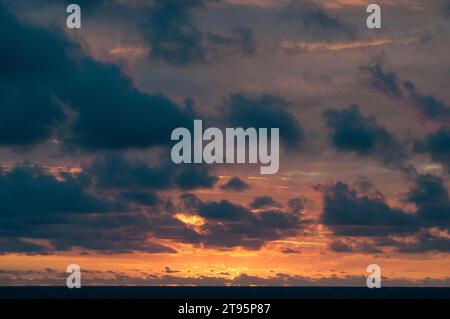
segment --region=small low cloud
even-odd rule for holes
[[[219,187],[223,190],[236,191],[244,191],[249,189],[250,187],[250,185],[246,183],[237,177],[234,177],[232,178],[224,184]]]
[[[281,208],[282,204],[276,201],[270,196],[259,196],[254,198],[252,202],[250,203],[250,207],[254,209],[269,208]]]
[[[392,98],[398,98],[402,96],[401,84],[397,75],[393,72],[388,72],[383,69],[382,65],[379,62],[371,65],[364,65],[360,66],[360,70],[366,77],[366,84],[374,90],[382,93]]]
[[[305,1],[291,0],[287,6],[282,11],[281,16],[284,19],[290,19],[297,22],[304,36],[316,39],[334,40],[338,39],[354,39],[358,35],[355,27],[343,21],[337,16],[330,13],[325,7],[321,6],[316,1]]]
[[[422,116],[426,119],[434,121],[443,123],[447,123],[450,119],[450,105],[449,105],[432,95],[428,94],[424,94],[419,91],[413,83],[409,81],[405,81],[403,85],[405,89],[409,94],[409,98],[419,111]]]
[[[343,277],[333,276],[310,277],[302,275],[282,273],[276,273],[270,276],[265,277],[243,273],[237,276],[230,278],[229,274],[225,273],[215,276],[206,276],[202,275],[194,276],[178,276],[172,273],[167,273],[160,275],[149,273],[142,273],[136,274],[117,271],[104,271],[87,269],[83,271],[83,283],[88,286],[92,285],[99,286],[209,286],[281,286],[330,287],[365,287],[366,281],[366,277],[362,275],[348,275]],[[57,286],[64,285],[67,274],[62,271],[57,271],[50,273],[44,271],[34,270],[9,270],[0,270],[0,285],[5,286],[26,286],[51,285]],[[399,278],[383,276],[383,285],[389,287],[409,287],[413,286],[424,287],[448,287],[450,284],[450,278],[446,277],[442,278],[433,278],[417,279]]]

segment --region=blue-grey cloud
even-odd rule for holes
[[[301,212],[290,208],[286,210],[280,209],[267,208],[257,213],[253,213],[248,207],[236,204],[227,200],[202,202],[194,194],[183,195],[181,199],[184,203],[184,207],[205,219],[205,223],[201,227],[203,235],[201,240],[205,246],[216,247],[229,248],[238,246],[250,249],[260,249],[265,243],[294,235],[301,231],[308,221],[302,218]]]
[[[163,61],[169,64],[177,66],[186,66],[194,64],[201,64],[210,62],[211,58],[218,58],[222,51],[230,50],[245,56],[252,56],[256,51],[253,33],[249,28],[240,26],[234,28],[230,35],[223,35],[211,32],[205,32],[198,27],[193,20],[192,15],[193,11],[202,8],[211,2],[218,2],[215,0],[188,0],[184,1],[170,0],[154,1],[149,10],[147,21],[143,23],[141,27],[144,37],[151,47],[151,56],[154,60]]]
[[[342,182],[338,182],[334,184],[318,186],[317,189],[322,192],[324,205],[322,217],[322,222],[326,225],[333,229],[334,233],[338,235],[353,236],[380,236],[399,233],[413,233],[419,229],[419,225],[417,216],[409,214],[399,209],[391,208],[382,197],[358,194],[356,190],[352,189],[346,184]]]
[[[170,143],[170,132],[178,126],[189,127],[192,123],[193,112],[189,106],[181,107],[162,94],[150,95],[137,90],[117,66],[101,63],[83,55],[80,48],[62,35],[38,27],[21,24],[0,3],[0,43],[2,54],[0,65],[3,71],[0,77],[0,122],[0,143],[8,145],[29,144],[47,139],[53,128],[65,118],[61,104],[67,106],[71,114],[69,123],[64,122],[64,136],[58,137],[68,144],[90,150],[103,149],[117,149],[135,147],[146,147]]]
[[[345,152],[353,152],[360,156],[374,158],[387,165],[399,168],[406,171],[411,171],[411,167],[406,162],[408,158],[407,154],[402,145],[397,140],[394,135],[376,121],[375,117],[364,117],[361,113],[358,105],[351,105],[350,107],[342,110],[332,109],[327,110],[323,114],[324,119],[329,131],[328,137],[330,142],[338,151]]]
[[[149,230],[138,230],[138,225],[148,219],[145,214],[141,214],[139,219],[136,215],[127,215],[127,203],[122,200],[115,200],[106,196],[94,195],[90,179],[83,175],[74,176],[63,172],[57,176],[50,174],[40,167],[27,164],[14,167],[10,170],[0,172],[0,242],[8,245],[0,245],[0,253],[13,252],[31,254],[46,254],[75,248],[108,252],[121,252],[137,250],[151,252],[170,252],[169,248],[149,242],[148,237]],[[46,245],[35,240],[47,240]],[[178,225],[181,231],[183,225]],[[171,219],[166,217],[168,223]],[[153,226],[155,230],[159,227]]]
[[[416,152],[423,153],[428,153],[431,157],[432,161],[440,163],[450,172],[450,129],[442,127],[440,129],[433,133],[428,134],[424,139],[419,140],[415,142],[414,149]]]
[[[280,139],[286,150],[294,150],[299,148],[302,144],[304,140],[304,132],[299,122],[293,113],[289,111],[290,102],[281,96],[270,94],[254,95],[242,92],[232,94],[226,98],[218,110],[221,114],[216,116],[222,119],[225,125],[229,125],[229,127],[241,127],[246,128],[250,127],[257,128],[268,128],[270,134],[270,128],[279,128]]]
[[[356,28],[347,23],[343,22],[339,17],[331,15],[326,9],[320,6],[315,1],[291,0],[283,12],[282,17],[298,21],[301,27],[302,35],[317,39],[333,40],[352,39],[356,38]]]
[[[83,213],[104,212],[115,208],[106,202],[98,199],[84,190],[90,181],[82,178],[75,177],[69,174],[60,174],[61,181],[52,175],[47,174],[39,167],[26,164],[25,165],[16,167],[9,171],[0,171],[0,206],[1,216],[5,218],[22,216],[28,220],[38,222],[42,222],[46,221],[46,216],[59,222],[61,214],[66,213]]]
[[[250,249],[258,249],[268,242],[291,236],[299,232],[307,221],[303,220],[300,208],[290,201],[286,209],[267,208],[257,213],[252,212],[248,207],[236,204],[227,200],[203,202],[194,195],[185,194],[180,199],[181,203],[171,202],[156,191],[173,187],[186,188],[205,186],[203,177],[189,174],[185,176],[188,181],[184,186],[178,178],[178,170],[160,171],[161,167],[151,167],[139,161],[132,161],[121,158],[99,158],[77,175],[62,173],[55,176],[39,167],[28,165],[15,167],[0,174],[0,243],[8,243],[8,247],[0,248],[0,253],[49,254],[76,249],[85,253],[95,252],[108,254],[138,252],[155,253],[176,253],[172,247],[158,243],[160,239],[208,247],[225,248],[244,247]],[[196,230],[177,219],[176,212],[200,215],[206,222],[200,226],[201,231]]]
[[[328,226],[338,238],[329,246],[332,250],[338,252],[363,252],[376,253],[380,252],[386,247],[391,247],[401,252],[414,253],[433,251],[448,252],[450,241],[444,235],[430,232],[430,229],[439,228],[444,232],[448,232],[450,228],[450,203],[448,191],[441,178],[428,174],[417,176],[412,187],[403,197],[403,201],[416,207],[415,212],[409,212],[399,208],[395,208],[388,205],[382,193],[372,190],[368,193],[359,191],[342,182],[325,185],[319,185],[315,188],[322,193],[324,206],[321,219],[322,223]],[[397,239],[402,235],[410,236],[412,240],[406,241]]]
[[[370,243],[366,242],[362,242],[356,243],[349,240],[336,239],[330,243],[329,247],[332,251],[340,253],[349,253],[353,252],[366,253],[373,254],[382,253],[382,250],[374,245]]]
[[[406,196],[407,201],[415,204],[417,208],[417,215],[426,222],[429,222],[432,226],[443,227],[450,227],[450,200],[448,191],[444,184],[443,180],[430,174],[426,174],[424,175],[419,175],[415,181],[415,185]]]
[[[281,208],[282,204],[276,201],[270,196],[258,196],[253,199],[249,206],[254,209],[269,208]]]
[[[40,29],[21,25],[16,20],[5,8],[0,2],[0,67],[1,71],[0,76],[0,145],[27,145],[42,141],[50,135],[52,127],[64,119],[64,114],[58,105],[52,94],[51,86],[60,74],[64,74],[67,69],[64,65],[67,61],[65,57],[65,50],[70,48],[67,42],[56,35]]]
[[[251,212],[243,206],[233,204],[227,200],[223,200],[219,202],[211,202],[205,203],[198,207],[199,215],[205,218],[212,220],[222,220],[229,221],[246,219],[247,217],[251,216]]]
[[[234,177],[232,178],[224,184],[219,187],[224,190],[239,191],[244,191],[250,188],[250,185],[249,185],[237,177]]]
[[[399,98],[403,97],[408,99],[410,104],[416,108],[422,117],[428,120],[444,123],[447,123],[450,118],[450,106],[433,95],[420,92],[411,81],[402,81],[395,72],[388,72],[384,70],[379,57],[375,63],[370,65],[364,65],[360,66],[360,71],[367,76],[366,82],[369,87],[391,98]]]
[[[347,243],[341,240],[333,240],[335,241],[331,242],[329,246],[332,251],[342,253],[347,253],[352,252],[354,251],[352,247]]]
[[[115,188],[121,189],[125,188],[146,189],[154,189],[158,190],[172,188],[190,189],[197,188],[212,188],[218,178],[209,174],[208,166],[202,165],[189,164],[183,165],[176,165],[168,161],[152,166],[140,160],[129,160],[123,156],[115,155],[105,155],[95,159],[90,166],[84,172],[95,180],[97,187],[110,189]]]
[[[380,63],[377,63],[372,65],[364,65],[360,66],[360,69],[367,77],[366,81],[368,86],[374,90],[385,94],[390,97],[395,98],[401,97],[402,93],[399,79],[397,75],[393,72],[386,72],[383,68]]]
[[[418,109],[421,115],[427,119],[443,123],[448,123],[450,116],[450,106],[444,102],[432,95],[424,94],[417,90],[416,86],[412,82],[406,81],[403,84],[404,87],[409,94],[409,96],[412,102]]]
[[[59,97],[75,111],[76,117],[71,135],[67,137],[67,142],[72,144],[79,145],[86,149],[118,149],[134,147],[140,148],[158,145],[167,145],[170,141],[169,137],[173,129],[177,127],[192,127],[193,115],[189,107],[182,108],[162,94],[152,95],[141,92],[133,87],[131,82],[117,67],[100,63],[87,58],[78,62],[74,60],[74,66],[66,80],[56,87]]]
[[[397,251],[404,253],[416,253],[441,252],[446,253],[450,252],[450,239],[447,237],[432,234],[428,232],[422,232],[417,235],[413,241],[408,242],[392,240],[389,243],[389,245],[394,246]]]
[[[44,245],[28,242],[24,240],[16,238],[4,238],[0,236],[0,256],[10,253],[19,253],[27,255],[47,255],[53,253],[53,249]]]

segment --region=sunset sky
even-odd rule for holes
[[[335,0],[97,0],[0,0],[0,285],[65,285],[66,266],[73,263],[81,266],[83,285],[256,285],[365,286],[366,266],[380,264],[385,286],[450,286],[450,0]],[[280,128],[280,171],[273,175],[261,175],[257,164],[174,164],[170,157],[172,130],[178,127],[192,127],[194,119],[202,119],[205,127]],[[82,11],[82,29],[66,28],[66,5],[78,2]],[[382,7],[382,29],[367,29],[366,6],[374,2]]]

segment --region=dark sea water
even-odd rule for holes
[[[0,299],[446,299],[450,300],[450,288],[395,288],[389,287],[378,289],[372,289],[356,287],[103,287],[86,286],[79,289],[69,289],[65,287],[0,287]]]

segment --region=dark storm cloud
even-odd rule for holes
[[[167,175],[166,176],[167,170],[163,167],[152,167],[141,161],[131,161],[122,156],[116,155],[105,155],[95,159],[85,171],[87,175],[94,177],[97,187],[102,188],[148,188],[161,189],[168,188],[171,182]]]
[[[73,69],[69,76],[57,87],[58,97],[68,104],[77,114],[73,130],[73,135],[69,137],[69,142],[83,147],[87,149],[119,149],[131,147],[147,147],[155,145],[167,145],[170,141],[170,133],[177,127],[191,127],[193,119],[191,111],[187,105],[185,110],[163,95],[150,95],[139,91],[133,87],[131,81],[122,74],[118,67],[97,62],[87,58],[79,62],[73,61]]]
[[[67,143],[89,149],[116,149],[134,147],[145,147],[170,143],[170,132],[178,126],[189,127],[192,123],[193,112],[188,106],[182,108],[162,94],[150,95],[135,89],[130,80],[115,66],[95,61],[81,54],[79,47],[62,36],[40,28],[20,24],[0,3],[0,43],[2,55],[0,61],[2,72],[0,76],[0,125],[0,143],[8,145],[17,144],[29,144],[46,139],[51,132],[51,128],[64,118],[64,112],[57,102],[68,106],[72,115],[70,125],[65,123],[65,127],[70,126],[63,139]]]
[[[177,253],[173,248],[153,242],[154,238],[149,230],[144,229],[132,224],[130,225],[125,223],[121,226],[99,225],[95,227],[74,222],[72,226],[87,227],[78,231],[74,231],[69,227],[56,229],[48,233],[48,237],[56,251],[67,251],[76,248],[106,254],[131,253],[135,252],[152,253]],[[141,222],[147,220],[140,218]]]
[[[56,35],[42,30],[20,25],[12,15],[8,13],[1,2],[0,5],[0,70],[0,129],[0,145],[27,145],[42,141],[50,135],[52,126],[56,124],[64,118],[64,114],[55,101],[48,86],[54,81],[56,76],[65,70],[64,65],[66,61],[64,54],[68,47],[67,43]],[[48,45],[39,45],[46,42]]]
[[[381,193],[376,191],[369,194],[361,193],[342,182],[326,185],[320,185],[315,188],[322,193],[324,206],[321,219],[324,224],[331,228],[335,235],[352,237],[352,240],[339,238],[329,245],[332,250],[338,252],[353,251],[373,253],[379,253],[383,247],[390,247],[402,252],[416,253],[430,251],[439,251],[446,252],[450,250],[448,237],[430,232],[431,228],[438,228],[442,231],[448,233],[450,225],[450,203],[449,194],[441,178],[428,174],[417,176],[414,184],[404,196],[403,201],[409,204],[414,204],[416,208],[414,213],[408,212],[389,206]],[[407,241],[395,239],[399,235],[410,236],[411,240]]]
[[[206,246],[213,247],[230,248],[239,246],[251,249],[258,249],[267,242],[295,235],[300,231],[307,221],[302,219],[300,212],[292,209],[284,210],[267,209],[258,213],[254,213],[247,207],[233,203],[227,200],[203,202],[190,193],[181,197],[185,207],[189,207],[190,211],[201,216],[205,219],[205,224],[201,225],[202,233],[201,242]]]
[[[80,229],[78,233],[72,232],[57,233],[58,241],[55,242],[55,247],[60,250],[65,250],[80,246],[85,249],[96,250],[103,253],[132,252],[137,251],[151,253],[172,253],[176,252],[173,248],[168,245],[159,244],[158,240],[164,239],[179,242],[195,244],[201,243],[201,235],[176,218],[173,203],[165,199],[160,199],[155,205],[149,206],[143,206],[139,209],[135,207],[130,207],[128,211],[118,214],[99,214],[83,219],[74,220],[72,225],[79,225]]]
[[[21,145],[30,145],[44,140],[50,136],[53,127],[61,122],[64,118],[64,114],[55,101],[48,90],[38,84],[26,83],[22,84],[10,82],[6,84],[6,80],[0,80],[0,145],[8,146]]]
[[[248,218],[251,214],[248,209],[242,206],[233,204],[227,200],[223,200],[219,202],[209,202],[203,204],[198,207],[198,212],[200,216],[212,220],[223,220],[227,221],[240,220]]]
[[[137,160],[133,161],[118,155],[106,155],[97,158],[86,170],[86,174],[94,178],[98,187],[103,188],[134,188],[165,189],[176,187],[183,189],[190,189],[202,187],[207,188],[212,188],[218,177],[209,175],[209,171],[207,167],[203,165],[176,165],[168,161],[152,166],[142,161]]]
[[[367,241],[357,242],[349,240],[345,240],[337,239],[330,243],[329,248],[333,251],[339,253],[345,253],[354,252],[372,254],[376,254],[384,252],[374,244]]]
[[[316,188],[322,192],[324,205],[322,217],[322,222],[326,225],[333,229],[334,233],[338,235],[353,236],[381,236],[389,234],[410,233],[417,231],[419,225],[417,216],[407,213],[399,209],[391,208],[382,197],[374,197],[366,195],[360,195],[346,184],[338,181],[337,183],[324,186],[319,186]]]
[[[407,156],[402,146],[396,139],[394,135],[387,131],[387,129],[378,123],[374,117],[364,117],[361,113],[358,105],[353,105],[348,108],[342,110],[330,109],[322,113],[329,131],[329,141],[338,151],[347,152],[354,152],[360,156],[376,158],[385,164],[407,170],[411,168],[405,163]]]
[[[220,186],[220,188],[224,190],[239,191],[244,191],[250,188],[250,185],[249,185],[237,177],[233,177],[226,183]]]
[[[243,247],[249,249],[259,249],[267,242],[297,235],[300,230],[301,224],[299,217],[288,213],[276,211],[267,211],[255,216],[248,215],[247,219],[243,218],[238,222],[223,222],[219,223],[210,221],[202,227],[209,233],[203,240],[204,246],[229,248],[236,247]]]
[[[408,81],[404,81],[403,85],[405,89],[409,94],[409,96],[412,102],[418,109],[421,115],[427,119],[444,123],[448,123],[450,119],[450,106],[444,102],[432,95],[424,94],[417,90],[414,84]]]
[[[253,95],[242,92],[231,94],[223,103],[219,108],[220,116],[226,124],[232,127],[243,127],[244,129],[250,127],[257,128],[268,128],[270,134],[270,128],[279,128],[280,140],[283,144],[286,150],[298,149],[301,145],[304,139],[304,132],[299,122],[296,118],[289,110],[290,102],[280,96],[271,94]]]
[[[6,243],[0,246],[0,253],[12,252],[30,254],[47,254],[78,249],[84,253],[96,252],[106,254],[139,252],[150,253],[172,253],[177,252],[172,248],[155,242],[155,238],[179,238],[179,241],[185,241],[188,237],[190,242],[194,242],[196,234],[183,224],[164,212],[155,211],[152,218],[146,211],[135,213],[107,213],[87,215],[70,215],[62,213],[64,221],[57,223],[53,221],[43,219],[38,221],[34,220],[29,221],[15,217],[9,219],[10,229],[0,230],[0,243]],[[45,240],[47,245],[35,244],[34,240]],[[21,238],[26,238],[26,241]]]
[[[130,167],[106,166],[112,169],[120,169],[121,176],[102,176],[105,187],[122,186],[123,190],[117,193],[115,189],[96,189],[96,177],[92,172],[98,172],[89,169],[78,175],[63,173],[52,175],[42,168],[25,164],[6,171],[0,171],[0,244],[0,253],[50,254],[59,251],[78,249],[85,252],[93,250],[102,253],[128,253],[136,251],[151,253],[175,253],[173,248],[160,244],[154,240],[160,238],[192,243],[198,243],[201,239],[199,235],[173,216],[174,210],[173,204],[150,191],[143,190],[139,183],[156,188],[165,185],[149,167],[140,167],[138,162],[130,163],[126,162]],[[195,176],[191,174],[188,186],[198,183]],[[123,177],[126,183],[120,185],[115,178]],[[144,179],[135,181],[138,174]],[[47,240],[44,245],[36,240]],[[126,168],[132,172],[123,172]],[[139,190],[134,189],[137,184]]]
[[[304,31],[303,36],[308,35],[312,38],[317,39],[335,40],[338,39],[352,39],[356,37],[356,32],[355,28],[341,21],[338,16],[333,16],[324,8],[311,1],[305,1],[291,0],[282,15],[283,18],[287,18],[298,21],[302,27],[302,31]]]
[[[335,240],[331,243],[330,243],[329,247],[332,251],[341,253],[342,252],[348,253],[349,252],[353,252],[353,248],[348,244],[345,242],[341,240]]]
[[[106,214],[111,211],[122,211],[123,205],[96,197],[88,192],[89,183],[83,178],[79,178],[66,174],[61,174],[58,178],[46,173],[43,169],[33,166],[14,167],[11,171],[0,173],[0,237],[8,236],[17,237],[40,237],[52,227],[65,224],[70,224],[73,218],[86,218],[89,214],[96,213]]]
[[[52,250],[48,247],[30,242],[28,242],[15,238],[2,238],[0,235],[0,256],[5,254],[12,253],[19,253],[27,255],[46,255],[52,253]]]
[[[161,203],[161,201],[150,209],[133,211],[123,214],[101,214],[71,221],[71,228],[53,229],[40,235],[50,239],[55,250],[68,250],[75,247],[107,253],[130,252],[136,251],[157,253],[162,252],[175,252],[172,248],[155,243],[152,239],[163,239],[211,248],[230,249],[237,247],[242,247],[250,249],[259,249],[267,242],[295,235],[303,225],[298,213],[290,211],[273,211],[269,210],[254,214],[246,207],[224,200],[217,202],[202,202],[193,195],[185,194],[180,198],[189,202],[194,214],[204,217],[205,223],[200,226],[200,232],[186,225],[174,217],[173,207],[168,203]],[[77,227],[76,231],[71,229]]]
[[[268,209],[254,214],[249,208],[224,200],[216,202],[204,202],[189,193],[180,197],[182,203],[175,203],[153,192],[166,187],[184,187],[180,183],[177,170],[164,171],[167,182],[159,177],[163,173],[141,162],[112,157],[99,159],[77,176],[62,172],[57,176],[52,175],[38,167],[28,165],[17,167],[0,174],[0,243],[8,243],[5,247],[0,247],[0,253],[48,254],[76,249],[84,253],[96,252],[105,254],[141,252],[150,253],[172,253],[176,252],[171,246],[159,244],[159,239],[210,247],[230,249],[236,247],[258,249],[267,242],[295,235],[306,221],[301,219],[301,208],[290,201],[286,210]],[[176,218],[177,207],[183,207],[180,212],[195,214],[205,218],[200,232]],[[195,182],[196,174],[182,177],[189,180],[189,187],[197,183],[205,184],[204,176]],[[45,240],[45,245],[35,240]]]
[[[91,185],[85,176],[74,176],[63,173],[56,177],[35,166],[27,165],[16,167],[9,171],[2,171],[0,175],[0,242],[8,244],[0,247],[1,253],[14,252],[30,254],[46,254],[55,251],[62,251],[74,248],[99,250],[106,253],[131,251],[162,252],[169,252],[174,250],[148,241],[148,237],[150,233],[150,229],[143,229],[139,223],[146,222],[155,230],[159,230],[165,227],[171,228],[178,227],[178,231],[182,233],[183,225],[173,222],[171,227],[165,226],[160,222],[151,221],[144,213],[140,215],[126,216],[126,203],[98,197],[90,193]],[[48,246],[32,242],[36,239],[44,239],[49,241]],[[167,225],[172,220],[164,216]]]
[[[429,222],[433,225],[440,227],[450,227],[450,203],[449,194],[444,184],[442,179],[432,175],[427,174],[418,176],[416,180],[416,184],[406,196],[407,201],[415,204],[417,208],[417,215],[425,221]]]
[[[276,201],[270,196],[258,196],[260,197],[255,197],[249,206],[254,209],[258,209],[270,207],[268,208],[281,208],[282,204]]]
[[[388,72],[383,69],[382,63],[383,57],[378,57],[376,63],[369,65],[364,65],[360,66],[361,72],[367,76],[366,82],[369,87],[391,98],[398,98],[403,97],[407,98],[412,105],[419,111],[420,115],[426,119],[443,123],[448,123],[450,116],[450,106],[433,95],[421,93],[411,81],[402,81],[395,72]]]
[[[191,193],[185,193],[180,195],[180,203],[181,211],[186,211],[190,213],[195,214],[197,213],[197,209],[202,205],[202,202],[195,194]]]
[[[104,212],[114,208],[105,202],[100,200],[86,192],[87,181],[72,176],[68,174],[62,174],[59,180],[52,175],[46,174],[40,167],[26,165],[21,167],[16,167],[7,172],[3,171],[0,172],[0,213],[2,218],[12,217],[16,218],[20,216],[34,222],[45,221],[47,217],[51,216],[59,220],[60,214],[67,213],[81,213]]]
[[[397,98],[402,96],[402,93],[400,85],[398,76],[393,72],[388,72],[384,71],[382,66],[378,63],[371,65],[364,65],[360,66],[360,70],[367,76],[367,85],[373,89],[393,98]]]
[[[216,176],[210,176],[208,168],[204,165],[201,166],[199,165],[192,164],[187,166],[184,165],[175,170],[174,177],[175,185],[181,189],[186,190],[197,188],[212,188],[218,179]]]
[[[25,78],[36,83],[40,83],[35,80],[43,80],[55,79],[63,73],[67,72],[67,64],[68,62],[67,51],[77,47],[64,38],[62,34],[58,32],[42,29],[38,27],[20,23],[6,8],[2,1],[0,3],[0,23],[2,27],[0,30],[0,47],[2,52],[0,62],[2,71],[0,75],[2,80],[19,81]],[[46,43],[46,45],[38,45],[38,44]]]
[[[202,8],[209,3],[218,2],[215,0],[188,0],[184,1],[170,0],[154,1],[148,15],[147,21],[143,23],[141,28],[145,38],[148,42],[151,48],[151,57],[155,60],[163,61],[169,64],[180,66],[185,66],[193,64],[201,64],[210,62],[211,57],[218,57],[222,51],[230,50],[245,56],[252,56],[255,52],[255,45],[252,31],[245,27],[240,26],[233,29],[230,35],[222,35],[210,32],[204,32],[196,25],[192,17],[193,12],[198,9]]]
[[[84,55],[79,46],[60,34],[34,26],[21,25],[0,3],[1,30],[0,35],[2,53],[0,83],[1,102],[0,113],[0,143],[5,145],[30,144],[47,139],[56,126],[64,145],[80,147],[86,150],[94,150],[140,148],[169,144],[172,130],[178,127],[191,127],[195,113],[190,102],[180,106],[162,94],[146,94],[136,89],[129,78],[116,66],[96,61]],[[148,22],[153,25],[147,31],[152,34],[152,54],[174,64],[185,64],[201,62],[204,41],[215,47],[217,52],[237,48],[245,54],[253,54],[254,48],[251,31],[244,27],[236,27],[230,36],[220,36],[213,33],[204,34],[193,25],[190,18],[190,10],[204,6],[204,1],[194,0],[180,2],[169,0],[152,3],[151,10],[156,16]],[[202,45],[198,48],[196,38],[199,31]],[[67,106],[67,112],[63,111],[61,105]],[[189,187],[188,182],[179,181]]]
[[[423,140],[420,140],[415,143],[414,148],[415,151],[421,153],[429,153],[433,161],[440,163],[450,172],[450,129],[446,128],[440,128],[439,130],[426,136]]]
[[[421,232],[412,242],[408,242],[392,241],[391,245],[395,247],[399,252],[408,253],[420,253],[435,252],[439,252],[450,253],[450,238],[446,237],[437,236],[426,232]]]

